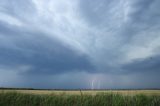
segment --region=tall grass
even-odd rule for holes
[[[66,94],[60,95],[53,95],[55,94],[48,95],[44,95],[26,94],[13,92],[7,93],[0,93],[0,106],[160,106],[160,96],[147,96],[141,95],[129,96],[125,96],[118,94],[107,94],[103,93],[95,95],[64,95]]]

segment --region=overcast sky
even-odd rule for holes
[[[21,87],[44,88],[59,88],[63,89],[88,88],[96,88],[94,89],[104,88],[160,88],[160,10],[160,0],[0,0],[0,87]]]

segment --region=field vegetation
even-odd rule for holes
[[[1,90],[0,93],[0,106],[160,106],[160,97],[159,92],[158,90],[152,91],[147,90],[135,91],[110,91],[53,91],[33,90],[16,90],[18,91],[12,90]]]

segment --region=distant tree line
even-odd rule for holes
[[[47,89],[33,88],[18,88],[4,87],[0,87],[0,90],[57,90],[70,91],[77,91],[81,90],[79,91],[83,90],[88,91],[93,90],[91,91],[97,90],[95,91],[100,90],[160,90],[160,88],[145,88],[141,89],[143,88],[131,89],[77,89],[79,88],[75,89]]]

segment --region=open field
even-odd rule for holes
[[[69,95],[79,95],[83,94],[94,95],[101,93],[110,93],[117,94],[128,95],[132,95],[130,96],[140,94],[147,95],[160,96],[160,90],[80,90],[82,91],[78,90],[0,90],[0,94],[2,92],[17,92],[21,93],[34,94],[51,94],[60,95],[64,94]]]
[[[0,106],[160,106],[160,90],[95,90],[69,91],[48,90],[47,90],[0,90]]]

